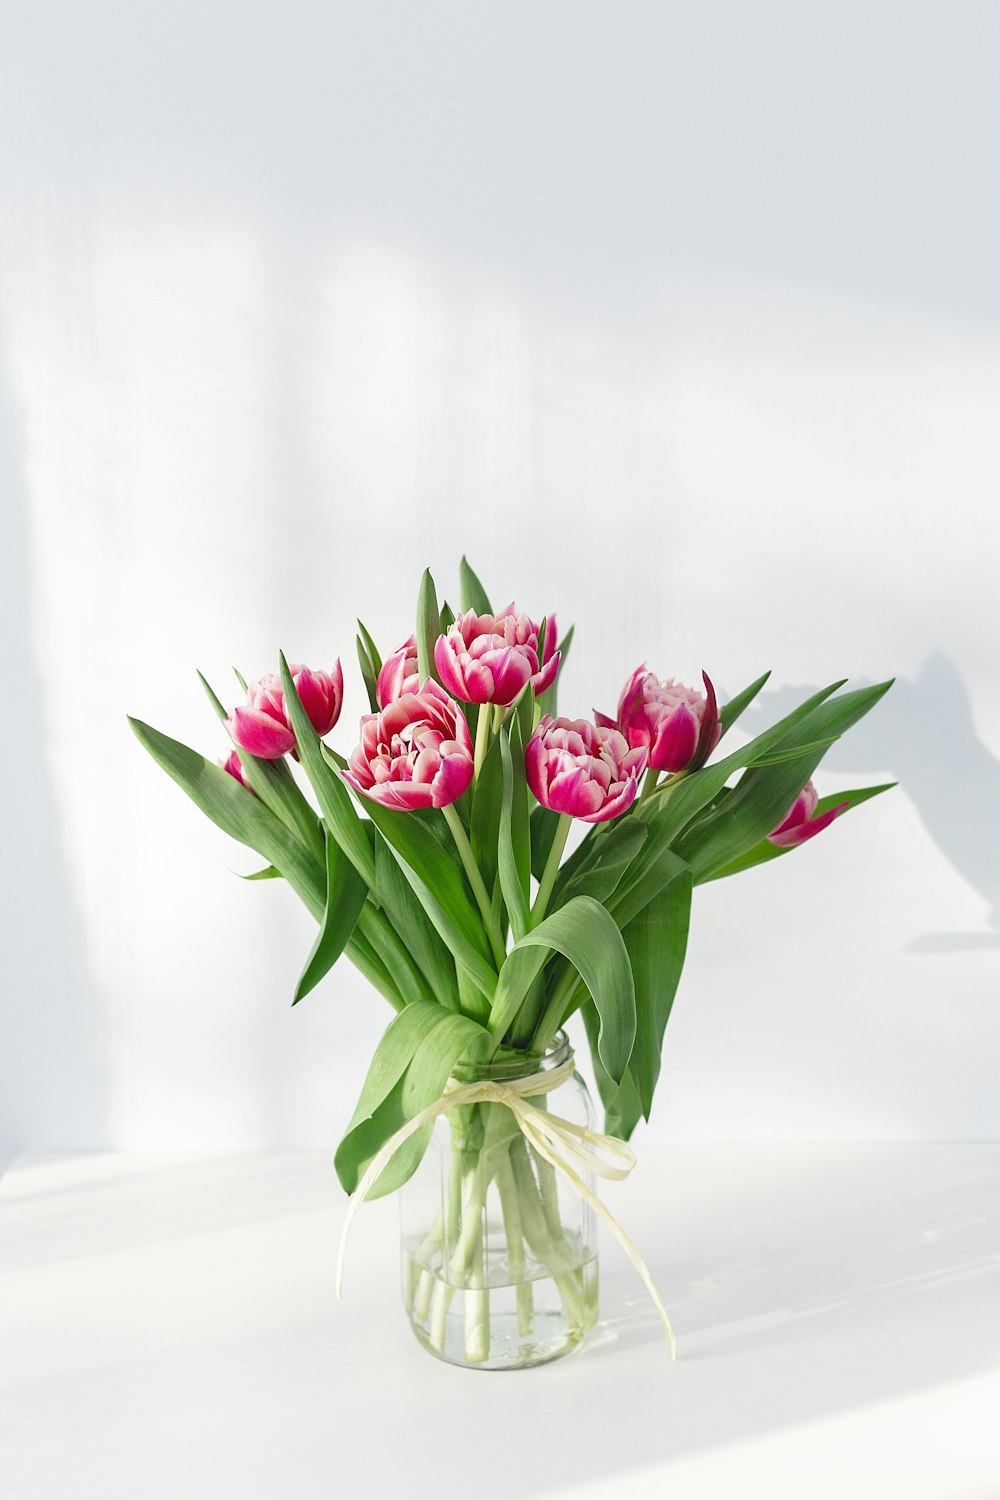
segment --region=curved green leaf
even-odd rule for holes
[[[489,1035],[472,1019],[444,1011],[431,1002],[417,1002],[405,1008],[384,1032],[370,1067],[358,1104],[334,1158],[339,1179],[347,1192],[353,1193],[369,1162],[400,1127],[441,1095],[452,1070],[477,1042],[485,1047]],[[431,1134],[431,1125],[418,1132],[398,1151],[369,1196],[380,1197],[401,1185],[414,1171],[424,1153]]]
[[[440,615],[434,582],[429,569],[425,569],[421,581],[418,597],[415,637],[417,646],[418,668],[421,681],[429,677],[438,679],[434,662],[434,646],[440,633]]]
[[[370,818],[397,860],[399,866],[439,935],[459,964],[466,969],[487,1000],[492,995],[496,982],[496,973],[489,960],[489,945],[480,915],[467,894],[463,879],[456,866],[436,838],[419,818],[405,812],[388,809],[370,799],[366,803]]]
[[[509,953],[500,973],[490,1017],[490,1031],[495,1043],[501,1041],[551,951],[560,953],[576,968],[593,999],[599,1018],[598,1053],[610,1076],[618,1083],[623,1075],[633,1048],[636,1031],[635,993],[628,953],[617,924],[602,905],[588,896],[579,896],[545,919],[521,939]]]
[[[773,845],[764,838],[737,858],[704,874],[696,874],[696,884],[706,883],[736,874],[790,853],[806,845],[783,847]],[[896,782],[869,787],[847,790],[818,799],[816,817],[846,802],[845,812],[896,786]]]
[[[283,651],[279,656],[280,671],[285,703],[295,735],[298,754],[318,800],[327,827],[370,889],[375,885],[374,861],[368,840],[341,775],[327,763],[322,743],[302,705]]]
[[[342,954],[356,925],[368,893],[367,885],[354,868],[332,836],[328,832],[325,839],[327,891],[324,912],[319,931],[296,988],[293,1005],[297,1003],[319,983]]]
[[[473,611],[478,615],[493,613],[489,598],[478,577],[468,562],[464,554],[459,564],[460,603],[463,612]]]

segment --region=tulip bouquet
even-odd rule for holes
[[[253,879],[283,877],[316,917],[319,931],[295,989],[295,1004],[346,954],[393,1010],[336,1157],[336,1173],[355,1202],[399,1187],[420,1169],[439,1116],[452,1147],[434,1216],[415,1255],[406,1293],[415,1328],[432,1351],[468,1364],[529,1363],[577,1342],[594,1318],[587,1224],[569,1225],[558,1204],[567,1185],[612,1222],[592,1190],[591,1173],[621,1177],[634,1160],[624,1143],[651,1108],[660,1070],[662,1044],[685,956],[692,888],[788,854],[883,786],[818,799],[810,778],[826,749],[879,700],[889,683],[845,692],[834,682],[752,740],[720,757],[718,744],[763,687],[767,673],[719,708],[710,678],[700,692],[639,666],[624,684],[614,717],[596,712],[593,721],[556,716],[558,679],[573,633],[559,638],[554,614],[539,623],[512,605],[495,612],[477,576],[462,559],[460,613],[439,602],[429,572],[420,586],[415,632],[384,659],[362,625],[357,654],[370,703],[356,748],[346,757],[325,740],[340,719],[344,682],[339,660],[329,673],[281,661],[279,673],[241,684],[247,701],[229,711],[203,683],[233,746],[217,764],[136,719],[132,728],[152,756],[218,826],[267,861]],[[561,1029],[580,1011],[605,1112],[605,1135],[556,1114],[557,1093],[573,1072]],[[507,1338],[490,1308],[491,1288],[501,1283],[512,1292]],[[562,1319],[562,1343],[542,1336],[541,1320]],[[496,1274],[495,1224],[501,1228],[503,1275]]]

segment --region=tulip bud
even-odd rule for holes
[[[234,708],[226,721],[233,739],[238,747],[259,758],[276,759],[295,749],[295,738],[287,712],[280,678],[273,673],[249,684],[247,705]],[[335,726],[340,714],[343,697],[343,676],[339,659],[330,672],[312,671],[303,665],[291,665],[290,671],[304,709],[317,734],[324,736]]]
[[[496,615],[460,614],[448,632],[437,639],[433,655],[437,672],[447,691],[464,702],[510,705],[530,679],[536,696],[552,685],[558,670],[561,655],[556,648],[556,624],[554,616],[549,619],[540,649],[538,625],[512,604]]]
[[[238,754],[234,749],[225,760],[219,759],[216,763],[249,791],[253,791],[245,776],[241,760]]]
[[[526,748],[525,763],[528,783],[536,799],[546,808],[591,822],[602,822],[625,812],[634,800],[640,778],[647,764],[646,748],[630,749],[626,739],[616,728],[544,715]]]
[[[400,810],[447,806],[462,796],[473,778],[474,762],[471,736],[462,710],[433,679],[427,679],[417,693],[405,692],[378,713],[366,715],[361,719],[361,740],[342,775],[356,791],[388,807]]]
[[[708,758],[719,739],[720,727],[714,688],[706,673],[702,673],[706,691],[704,695],[671,679],[662,681],[641,665],[626,682],[619,700],[617,725],[633,749],[644,745],[648,751],[648,764],[654,771],[696,771]],[[598,723],[610,723],[603,715],[598,717]]]
[[[810,779],[800,792],[786,815],[771,833],[767,834],[767,840],[773,845],[780,848],[791,848],[806,841],[822,831],[849,805],[845,802],[828,810],[819,816],[815,816],[819,798]]]
[[[416,640],[414,635],[410,635],[382,665],[377,681],[376,694],[379,706],[384,709],[393,701],[405,693],[418,693],[420,685]]]

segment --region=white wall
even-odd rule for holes
[[[214,754],[225,748],[192,672],[199,665],[226,695],[231,663],[254,675],[273,666],[277,647],[321,665],[341,653],[351,679],[338,744],[348,749],[363,697],[352,669],[355,614],[387,645],[407,632],[419,571],[428,562],[448,590],[464,548],[495,593],[578,624],[562,702],[575,713],[612,704],[621,678],[639,659],[693,681],[703,665],[729,693],[769,666],[776,685],[754,725],[829,678],[900,676],[892,695],[831,757],[821,790],[899,776],[903,788],[843,821],[793,859],[701,892],[651,1133],[668,1138],[972,1138],[1000,1133],[1000,686],[997,675],[1000,298],[996,158],[1000,12],[991,4],[913,5],[120,5],[22,6],[0,63],[0,448],[7,541],[0,564],[7,660],[1,1137],[8,1149],[112,1144],[135,1147],[332,1143],[345,1121],[386,1011],[346,965],[292,1014],[287,1007],[311,924],[279,885],[242,886],[229,871],[252,868],[147,761],[125,728],[126,708]]]

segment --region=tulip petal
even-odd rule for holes
[[[547,690],[555,680],[558,672],[561,660],[561,655],[560,651],[556,651],[545,662],[540,671],[531,678],[536,697]]]
[[[691,761],[698,743],[699,725],[693,710],[685,703],[679,703],[661,722],[650,749],[649,764],[656,770],[674,772],[685,769]]]
[[[780,848],[790,848],[798,846],[812,838],[829,826],[839,814],[849,805],[845,802],[818,816],[788,827],[783,831],[777,830],[768,836],[768,842]]]
[[[291,730],[267,714],[254,709],[240,706],[234,709],[227,720],[233,739],[239,748],[261,759],[277,759],[295,748],[295,737]]]

